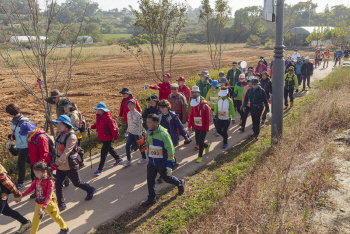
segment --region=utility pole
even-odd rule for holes
[[[271,143],[275,142],[282,136],[283,128],[283,108],[284,86],[285,61],[284,58],[284,49],[285,47],[283,43],[284,19],[284,0],[277,0],[276,11],[276,44],[274,48],[273,74],[272,78],[273,80],[272,84],[273,88],[272,103],[272,113],[271,136]]]

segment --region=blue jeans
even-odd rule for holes
[[[134,142],[135,143],[138,145],[137,142],[139,141],[139,137],[138,135],[134,135],[130,133],[129,132],[126,144],[126,150],[127,160],[130,161],[131,159],[131,146]],[[141,152],[142,158],[145,159],[146,159],[146,155],[145,152]]]

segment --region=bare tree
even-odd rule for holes
[[[10,69],[10,73],[16,81],[20,83],[23,88],[36,98],[36,100],[42,104],[45,114],[46,123],[45,128],[46,132],[50,126],[51,135],[55,135],[52,120],[52,106],[44,100],[50,96],[50,91],[57,88],[64,90],[65,96],[67,96],[72,76],[72,70],[78,59],[80,57],[83,43],[77,44],[77,39],[84,31],[85,13],[89,3],[87,3],[83,15],[78,17],[74,14],[66,20],[66,24],[54,24],[56,17],[70,6],[71,2],[67,1],[64,5],[59,6],[55,0],[46,0],[44,11],[40,11],[39,5],[37,0],[23,0],[22,2],[29,14],[22,14],[16,5],[16,0],[9,0],[6,2],[0,2],[0,8],[4,11],[9,23],[9,27],[1,26],[1,33],[5,36],[8,43],[5,48],[0,49],[0,57]],[[11,51],[18,50],[21,54],[20,61],[27,66],[36,80],[40,88],[40,92],[35,91],[29,82],[29,79],[18,69],[20,65],[13,57]],[[63,47],[70,47],[69,51],[65,55],[58,49],[63,43],[67,43]],[[18,29],[17,25],[21,26]]]

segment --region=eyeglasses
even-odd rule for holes
[[[177,90],[177,88],[171,88],[171,90]]]

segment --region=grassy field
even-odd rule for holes
[[[106,39],[114,39],[125,38],[129,38],[133,35],[131,34],[103,34],[103,38]]]

